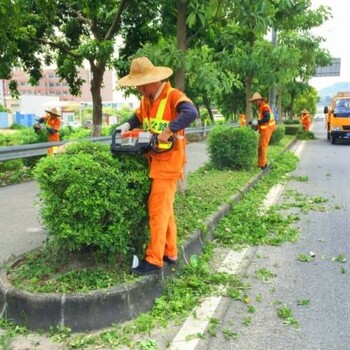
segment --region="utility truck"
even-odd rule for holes
[[[350,139],[350,92],[338,92],[333,98],[329,106],[324,107],[325,120],[326,124],[327,135],[327,139],[331,141],[332,144],[335,144],[337,139]]]

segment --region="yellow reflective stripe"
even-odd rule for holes
[[[164,114],[165,108],[168,98],[169,92],[166,97],[167,98],[162,99],[159,105],[156,116],[156,119],[162,119]]]
[[[148,131],[150,130],[150,122],[148,118],[144,118],[143,121],[143,130]]]
[[[171,122],[163,119],[165,110],[170,92],[174,89],[170,88],[167,93],[166,97],[161,100],[157,110],[156,117],[154,118],[150,117],[150,119],[146,118],[147,120],[146,124],[144,119],[143,127],[144,125],[145,127],[145,123],[148,128],[143,130],[148,130],[153,133],[157,133],[158,134],[165,130],[165,129],[169,124]]]

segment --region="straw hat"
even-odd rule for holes
[[[163,80],[167,78],[173,74],[173,69],[166,67],[154,66],[150,60],[146,57],[139,57],[132,60],[130,68],[130,73],[126,76],[118,80],[117,83],[121,86],[138,86],[147,84]]]
[[[52,115],[56,116],[61,117],[60,113],[59,115],[56,108],[52,108],[51,110],[46,110],[44,111]]]
[[[310,112],[308,110],[304,108],[301,112],[302,114],[306,114]]]
[[[249,101],[251,102],[259,100],[262,100],[263,98],[260,94],[259,92],[255,92],[252,97]]]

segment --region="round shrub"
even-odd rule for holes
[[[299,130],[302,130],[302,128],[300,124],[301,123],[293,125],[285,125],[285,135],[296,135]]]
[[[147,238],[147,201],[150,184],[146,159],[142,157],[124,156],[113,158],[108,145],[89,142],[82,142],[69,145],[64,153],[42,159],[38,164],[34,172],[35,177],[41,191],[39,195],[41,202],[41,217],[49,232],[62,247],[70,251],[82,251],[91,248],[107,257],[114,255],[127,260],[132,254],[138,254],[143,251]]]
[[[258,139],[258,134],[249,127],[237,127],[215,126],[210,133],[208,137],[208,148],[209,158],[212,164],[218,169],[222,169],[226,168],[240,170],[249,170],[254,164],[256,160]]]
[[[296,134],[296,138],[299,140],[312,140],[316,139],[316,138],[313,132],[301,129],[299,129]]]
[[[300,123],[299,119],[295,119],[291,118],[292,119],[283,119],[283,123],[286,125],[299,125]]]
[[[277,124],[275,131],[272,133],[269,144],[274,145],[278,144],[283,138],[285,135],[285,126],[282,124]]]

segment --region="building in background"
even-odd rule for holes
[[[20,95],[35,96],[45,96],[58,97],[60,101],[76,101],[80,102],[85,101],[92,101],[90,89],[91,74],[88,69],[79,69],[79,76],[85,81],[82,86],[81,96],[74,96],[70,94],[67,82],[61,81],[59,76],[56,74],[55,69],[45,69],[43,72],[43,76],[39,81],[38,86],[32,86],[29,82],[29,74],[22,71],[12,71],[12,80],[18,81],[17,82]],[[101,92],[102,100],[110,101],[113,100],[113,71],[106,71],[104,77],[104,83]],[[6,97],[10,95],[9,90],[9,80],[4,80],[4,93]]]
[[[4,88],[4,80],[2,79],[0,79],[0,105],[1,103],[4,107],[5,102],[4,97],[5,97]]]
[[[19,99],[11,97],[9,86],[10,80],[0,80],[0,104],[2,99],[4,107],[8,108],[14,116],[16,113],[25,114],[32,114],[37,118],[42,116],[45,112],[53,107],[57,108],[63,116],[62,120],[63,124],[81,123],[81,111],[92,106],[92,98],[90,88],[91,74],[90,70],[81,68],[78,75],[84,80],[80,96],[74,96],[70,94],[67,82],[61,80],[54,68],[43,69],[43,76],[40,80],[37,86],[32,86],[29,82],[29,74],[22,71],[12,71],[12,80],[17,81],[18,89],[20,95]],[[117,109],[128,107],[134,110],[138,105],[139,99],[133,95],[126,97],[123,92],[117,89],[115,76],[113,71],[107,70],[104,75],[103,86],[101,90],[102,103],[104,107],[110,107]],[[70,107],[74,105],[76,110],[79,110],[79,115],[74,115]]]

